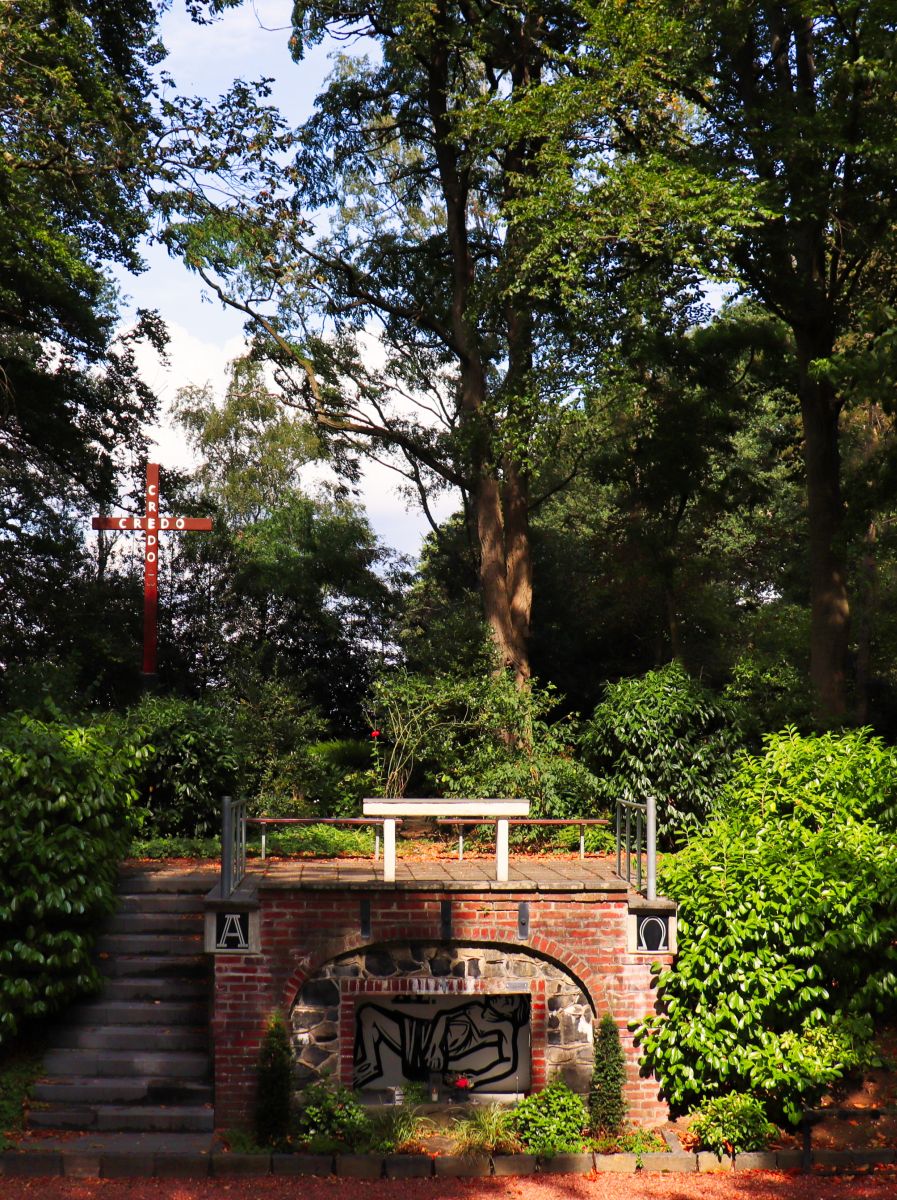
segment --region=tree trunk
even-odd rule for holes
[[[872,670],[872,640],[877,601],[877,578],[876,547],[878,532],[877,524],[873,519],[868,525],[864,541],[864,550],[861,562],[861,578],[858,585],[862,595],[859,625],[857,632],[855,718],[858,725],[867,724],[869,717],[869,687]]]
[[[812,379],[809,370],[812,359],[828,357],[830,348],[799,344],[800,394],[803,426],[809,525],[811,626],[810,639],[810,672],[819,717],[826,724],[837,724],[846,715],[846,670],[850,613],[843,555],[839,542],[843,513],[840,484],[839,423],[840,404],[829,383]]]

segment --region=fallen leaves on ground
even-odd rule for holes
[[[253,1177],[213,1180],[107,1179],[27,1179],[4,1178],[0,1181],[2,1200],[297,1200],[340,1200],[350,1193],[365,1200],[526,1200],[887,1200],[897,1194],[897,1177],[893,1172],[835,1178],[770,1172],[746,1172],[740,1175],[724,1174],[691,1175],[687,1174],[600,1175],[470,1180],[417,1179],[371,1182],[340,1178],[265,1178]]]

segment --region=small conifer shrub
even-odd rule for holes
[[[606,1012],[594,1034],[594,1066],[590,1085],[589,1098],[590,1126],[593,1134],[617,1134],[622,1128],[627,1109],[623,1091],[625,1080],[625,1062],[617,1025],[612,1015]]]
[[[261,1146],[277,1147],[286,1143],[291,1123],[292,1091],[292,1054],[289,1035],[283,1015],[278,1012],[271,1015],[259,1053],[257,1082],[258,1088],[255,1110],[255,1130],[257,1143]]]

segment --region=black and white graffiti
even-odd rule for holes
[[[404,1081],[426,1082],[431,1073],[458,1073],[471,1078],[473,1089],[518,1090],[529,1085],[528,1039],[530,1010],[529,996],[488,995],[462,1001],[442,1001],[434,1004],[364,1003],[357,1008],[354,1055],[355,1087],[393,1086]]]

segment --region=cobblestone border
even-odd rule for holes
[[[801,1151],[750,1153],[723,1160],[712,1154],[684,1152],[606,1155],[589,1153],[560,1155],[547,1160],[524,1154],[489,1157],[406,1155],[379,1156],[369,1155],[257,1154],[218,1153],[204,1154],[138,1154],[83,1152],[73,1151],[9,1151],[0,1153],[0,1175],[24,1177],[182,1177],[186,1178],[282,1175],[296,1176],[327,1175],[363,1179],[393,1179],[430,1177],[453,1178],[547,1174],[634,1173],[637,1169],[652,1173],[733,1172],[753,1170],[801,1170]],[[868,1168],[896,1163],[897,1150],[848,1151],[817,1150],[812,1154],[812,1166],[826,1170]]]

